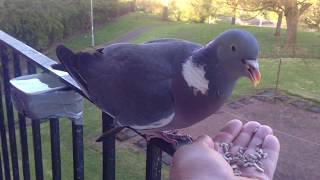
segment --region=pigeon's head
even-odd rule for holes
[[[225,73],[224,76],[229,77],[233,79],[237,79],[241,77],[248,77],[252,82],[256,86],[260,82],[261,76],[259,69],[259,65],[257,59],[259,49],[257,41],[253,35],[246,31],[234,29],[225,32],[221,34],[215,39],[207,44],[203,49],[202,55],[205,56],[206,61],[205,64],[214,67],[215,71],[220,69],[221,71]]]

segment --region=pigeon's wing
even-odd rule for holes
[[[183,41],[183,40],[171,38],[162,38],[164,39],[151,40],[144,43],[144,44],[159,43],[165,43],[170,42]]]
[[[93,54],[85,53],[74,54],[65,47],[58,47],[57,52],[58,57],[67,70],[71,75],[81,86],[92,101],[104,111],[109,113],[115,116],[121,126],[129,126],[138,129],[147,129],[160,127],[169,123],[172,119],[174,115],[173,105],[174,101],[171,91],[172,70],[169,63],[161,58],[161,55],[154,51],[146,52],[142,49],[135,46],[121,45],[104,48],[102,53],[98,52]]]

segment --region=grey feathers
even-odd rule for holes
[[[247,32],[239,30],[231,30],[221,34],[205,46],[179,39],[162,39],[150,41],[143,44],[120,43],[110,45],[91,54],[86,52],[74,53],[62,45],[57,48],[57,56],[70,74],[81,86],[92,102],[104,111],[114,116],[119,126],[129,126],[135,129],[150,129],[167,130],[187,127],[198,122],[218,110],[230,95],[237,80],[241,77],[260,79],[260,74],[257,67],[251,65],[257,65],[258,45],[254,37]]]

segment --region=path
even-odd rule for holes
[[[142,34],[151,30],[157,27],[157,25],[149,25],[145,26],[139,27],[125,34],[121,35],[121,36],[116,38],[111,41],[108,42],[104,44],[98,45],[93,48],[88,48],[83,51],[92,51],[97,49],[102,48],[108,45],[116,43],[122,43],[129,42],[129,41],[134,39],[138,37]]]
[[[273,128],[274,133],[279,139],[281,145],[281,149],[277,169],[275,175],[274,180],[319,180],[320,176],[320,172],[318,170],[320,167],[320,135],[319,131],[320,127],[320,106],[299,98],[291,96],[283,96],[286,98],[276,100],[271,97],[267,98],[259,96],[252,96],[227,104],[221,109],[219,113],[214,114],[205,120],[185,130],[189,134],[195,137],[204,134],[214,135],[226,122],[232,119],[239,119],[245,122],[249,120],[256,120],[263,124],[267,124]]]

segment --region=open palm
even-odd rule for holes
[[[183,146],[177,150],[173,158],[173,163],[170,174],[170,180],[220,180],[222,179],[227,180],[233,180],[237,179],[244,180],[254,179],[265,180],[272,180],[276,167],[279,154],[280,146],[278,139],[273,134],[272,130],[269,126],[258,124],[260,123],[252,121],[243,125],[241,121],[237,120],[231,120],[223,127],[213,139],[206,135],[200,137],[191,144]],[[241,176],[235,176],[232,168],[228,162],[226,161],[221,153],[220,143],[232,143],[233,145],[229,151],[234,154],[237,153],[240,147],[246,148],[246,153],[254,153],[258,143],[263,151],[268,154],[266,158],[262,159],[262,167],[265,171],[263,173],[258,171],[254,167],[240,168]]]
[[[237,120],[233,120],[228,122],[225,126],[213,139],[215,143],[215,149],[218,149],[220,143],[232,143],[233,145],[230,150],[232,154],[236,153],[241,147],[247,148],[246,153],[254,153],[256,149],[257,145],[262,145],[261,147],[264,152],[268,154],[266,158],[261,160],[263,165],[264,173],[259,172],[253,167],[241,168],[241,176],[249,178],[258,179],[268,180],[272,178],[274,174],[278,158],[280,147],[278,140],[273,134],[272,129],[268,126],[262,125],[257,122],[252,121],[242,125],[241,121]]]

